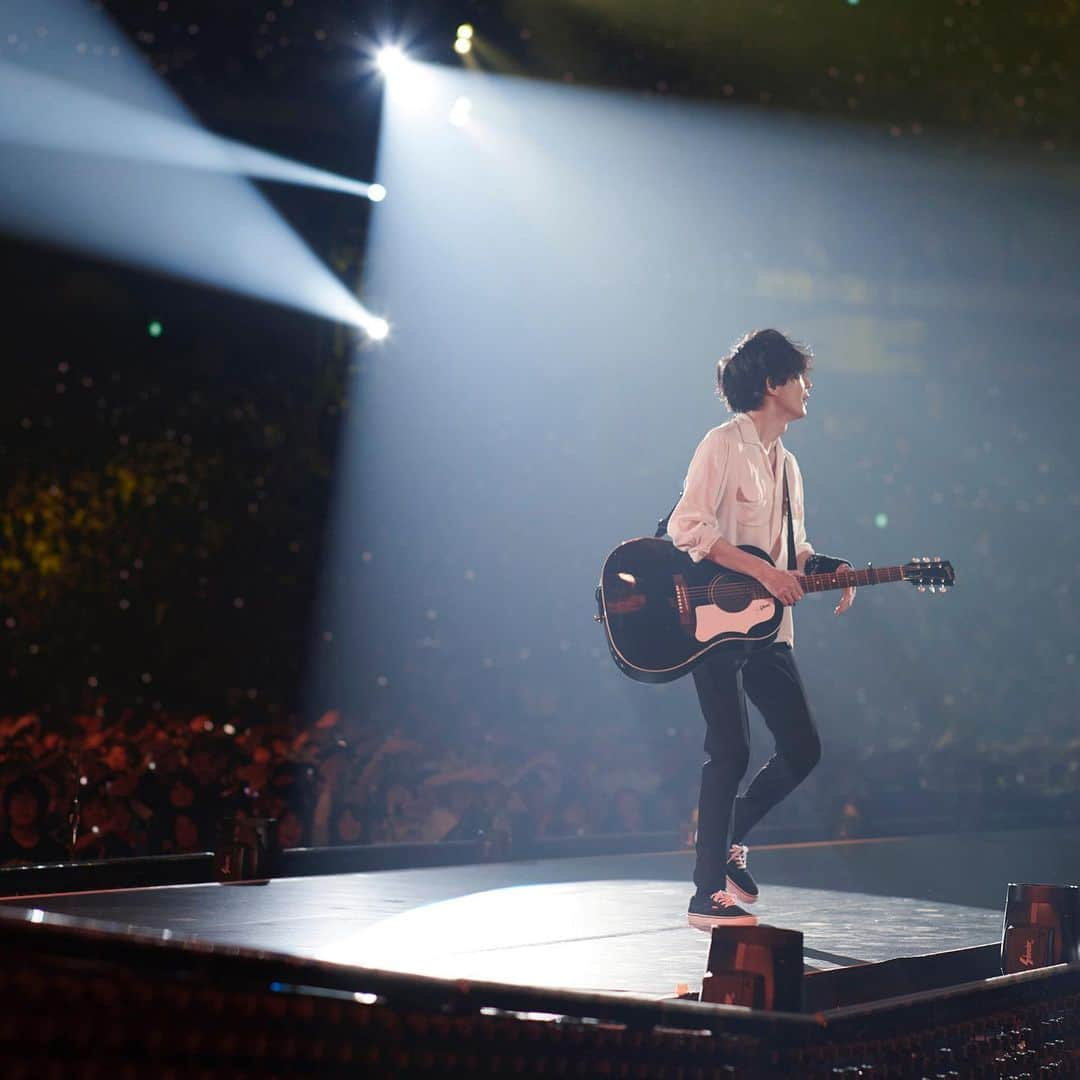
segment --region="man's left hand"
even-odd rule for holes
[[[834,614],[838,616],[850,609],[855,600],[856,590],[855,586],[849,586],[843,590],[840,602],[834,610]],[[853,569],[849,564],[844,564],[849,569]]]

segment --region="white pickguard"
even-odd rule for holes
[[[732,612],[711,604],[702,605],[695,608],[695,636],[698,641],[704,642],[724,633],[738,633],[745,634],[753,627],[772,618],[775,610],[775,601],[767,599],[758,599],[753,601],[744,609]]]

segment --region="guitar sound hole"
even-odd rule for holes
[[[709,602],[727,611],[738,611],[747,607],[752,598],[747,587],[737,582],[733,582],[728,578],[721,576],[713,579],[710,583],[708,592]]]

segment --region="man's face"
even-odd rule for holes
[[[348,807],[339,816],[337,820],[337,828],[338,838],[346,843],[357,843],[361,839],[363,831],[362,824]]]
[[[792,378],[774,390],[775,399],[782,413],[791,421],[805,417],[807,412],[807,407],[806,403],[813,385],[808,373],[805,372]]]
[[[127,748],[121,744],[115,744],[109,748],[105,758],[105,763],[109,768],[115,772],[125,772],[129,767],[130,763]]]
[[[212,754],[205,750],[198,750],[191,755],[189,762],[189,767],[199,783],[204,786],[210,786],[218,777],[218,766]]]
[[[173,784],[170,790],[169,797],[171,805],[175,808],[183,808],[190,807],[194,802],[194,791],[183,780],[177,779]]]
[[[174,837],[177,847],[183,851],[196,851],[199,845],[198,830],[193,820],[186,815],[181,814],[176,817],[174,824]]]
[[[9,813],[12,824],[18,827],[26,828],[36,824],[39,814],[39,805],[37,799],[32,793],[25,791],[19,791],[11,798]]]

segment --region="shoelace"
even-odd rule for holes
[[[732,844],[730,850],[728,862],[734,862],[739,869],[746,870],[748,848],[746,845]]]
[[[736,898],[731,894],[725,891],[721,890],[711,894],[710,898],[713,903],[726,908],[736,906]]]

